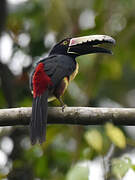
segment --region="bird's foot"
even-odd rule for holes
[[[64,112],[64,111],[67,106],[68,105],[64,104],[62,106],[62,112]]]
[[[68,105],[64,104],[63,100],[62,100],[60,96],[58,99],[60,103],[62,108],[62,112],[64,112],[64,111],[67,106]]]

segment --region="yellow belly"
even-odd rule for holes
[[[54,101],[56,98],[55,96],[51,96],[48,98],[48,102]]]
[[[76,77],[77,73],[78,73],[79,67],[78,63],[76,63],[76,69],[75,70],[71,75],[69,80],[71,81],[72,80]]]

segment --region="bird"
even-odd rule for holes
[[[35,67],[31,74],[30,79],[30,88],[33,95],[32,110],[32,114],[30,124],[30,134],[31,144],[33,145],[37,143],[41,144],[46,141],[46,128],[47,122],[48,106],[48,102],[55,99],[58,99],[62,107],[63,112],[66,106],[62,100],[62,96],[67,88],[70,81],[74,79],[78,72],[79,66],[76,60],[77,57],[80,56],[93,53],[101,53],[112,54],[112,50],[102,47],[101,48],[101,44],[110,44],[115,45],[115,40],[111,37],[107,35],[89,35],[87,36],[78,37],[70,38],[66,38],[54,45],[47,57],[41,59],[37,62]]]

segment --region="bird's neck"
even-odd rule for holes
[[[49,56],[56,55],[56,56],[60,55],[63,56],[61,55],[66,56],[67,56],[71,58],[75,61],[75,60],[77,56],[76,54],[67,54],[55,53],[50,53]]]

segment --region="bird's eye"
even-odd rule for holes
[[[64,42],[61,44],[66,45],[68,44],[68,41],[62,41]]]

